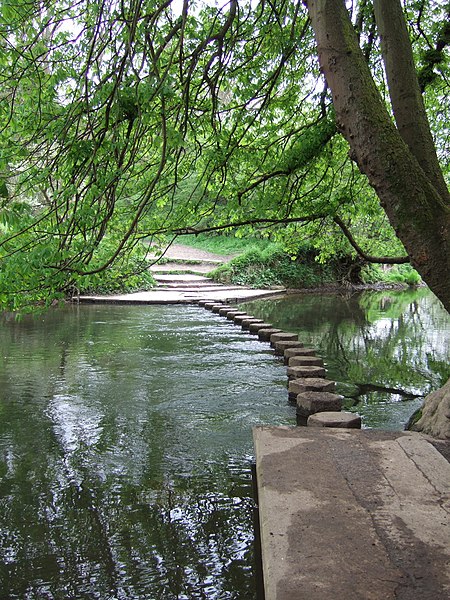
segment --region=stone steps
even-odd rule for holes
[[[211,272],[224,263],[223,261],[212,259],[171,259],[170,261],[162,263],[156,263],[150,267],[151,272],[153,273],[155,277],[161,274],[165,274],[169,275],[172,274],[183,273],[202,276]]]
[[[172,258],[163,264],[155,263],[150,268],[157,285],[149,290],[131,293],[100,296],[80,296],[72,298],[74,302],[93,303],[159,304],[193,304],[202,299],[212,300],[220,302],[241,302],[259,298],[274,296],[284,293],[285,288],[269,289],[257,289],[236,285],[226,285],[212,281],[206,275],[224,262],[214,255],[210,258],[191,259],[186,253],[189,249],[182,247],[184,258]],[[175,251],[176,247],[170,250]]]

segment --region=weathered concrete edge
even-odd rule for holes
[[[260,426],[253,429],[255,450],[263,568],[266,600],[324,600],[333,588],[333,600],[395,600],[399,589],[407,588],[405,599],[445,597],[450,588],[450,538],[449,529],[450,465],[425,436],[411,432],[313,430],[295,427]],[[398,546],[397,536],[416,530]],[[317,535],[317,518],[319,518],[321,535]],[[356,473],[342,471],[343,465]]]

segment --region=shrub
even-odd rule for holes
[[[409,264],[401,265],[395,265],[384,271],[379,264],[370,264],[365,266],[362,279],[364,283],[374,283],[381,282],[386,283],[405,284],[411,286],[420,285],[422,281],[420,275]]]
[[[225,265],[218,268],[210,275],[217,281],[260,287],[268,287],[280,285],[295,288],[315,287],[332,280],[329,270],[308,257],[304,262],[300,256],[294,260],[279,246],[272,244],[263,249],[251,248]]]

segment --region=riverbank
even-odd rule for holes
[[[397,268],[386,271],[372,269],[371,277],[380,278],[373,281],[357,282],[348,274],[352,272],[352,267],[345,263],[345,267],[335,260],[323,265],[314,260],[309,254],[303,259],[294,260],[277,246],[258,247],[234,252],[225,254],[181,244],[172,244],[165,251],[161,261],[150,267],[155,277],[160,273],[188,273],[199,274],[209,277],[212,281],[226,285],[241,285],[252,288],[273,290],[284,288],[288,294],[327,293],[355,293],[366,290],[400,290],[423,285],[417,275],[411,276],[411,268],[407,266],[400,267],[406,273],[402,276]],[[389,276],[396,280],[390,281]],[[358,273],[362,270],[359,265]]]

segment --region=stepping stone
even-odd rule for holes
[[[361,429],[361,417],[357,414],[349,412],[335,412],[322,412],[311,415],[307,421],[307,427],[325,427],[344,428]]]
[[[287,363],[289,367],[300,366],[324,366],[323,360],[321,357],[304,355],[300,355],[298,356],[294,356],[288,359]]]
[[[242,325],[242,322],[245,320],[251,319],[255,317],[253,317],[244,312],[241,312],[243,313],[237,315],[233,318],[234,322],[238,325]]]
[[[316,378],[312,377],[310,378],[299,378],[290,380],[288,384],[288,392],[290,400],[296,401],[298,394],[309,391],[324,392],[334,392],[335,388],[335,382],[322,378]]]
[[[208,301],[203,304],[204,308],[208,310],[212,310],[212,307],[218,304],[217,303],[216,301]]]
[[[250,323],[249,328],[248,328],[251,333],[258,333],[259,330],[266,328],[270,328],[271,326],[271,324],[263,322],[261,323]]]
[[[297,415],[307,418],[313,414],[326,411],[332,411],[337,412],[341,411],[343,400],[343,396],[329,392],[306,391],[298,394],[296,399],[297,407]]]
[[[224,306],[227,306],[222,303],[218,304],[218,302],[211,307],[212,312],[218,314],[221,308],[226,307]],[[233,307],[229,306],[227,307],[230,309]]]
[[[311,348],[300,347],[296,347],[288,346],[284,351],[284,360],[285,364],[289,364],[289,359],[294,356],[315,356],[315,349]]]
[[[265,322],[261,319],[254,318],[250,318],[242,321],[241,325],[242,329],[247,330],[249,329],[250,324],[258,323],[262,323]]]
[[[247,314],[241,311],[235,310],[227,313],[226,318],[235,322],[237,322],[235,320],[237,317],[248,316]]]
[[[226,306],[222,306],[218,311],[219,315],[223,316],[227,316],[227,313],[233,311],[235,312],[236,311],[235,307],[233,307],[228,305]]]
[[[274,333],[278,333],[282,331],[280,329],[272,328],[263,329],[265,328],[258,330],[258,338],[262,341],[269,342],[270,340],[270,336]]]
[[[298,341],[298,335],[294,333],[284,332],[279,332],[281,333],[276,333],[271,336],[270,341],[271,345],[274,346],[276,342],[281,341]]]
[[[315,378],[324,378],[326,375],[326,371],[324,367],[318,366],[299,365],[297,366],[288,366],[287,371],[287,375],[289,379],[308,378],[314,377]]]
[[[303,347],[303,343],[299,341],[289,340],[282,340],[276,341],[273,345],[275,350],[275,354],[283,356],[286,349],[290,348],[294,348],[298,349]]]

